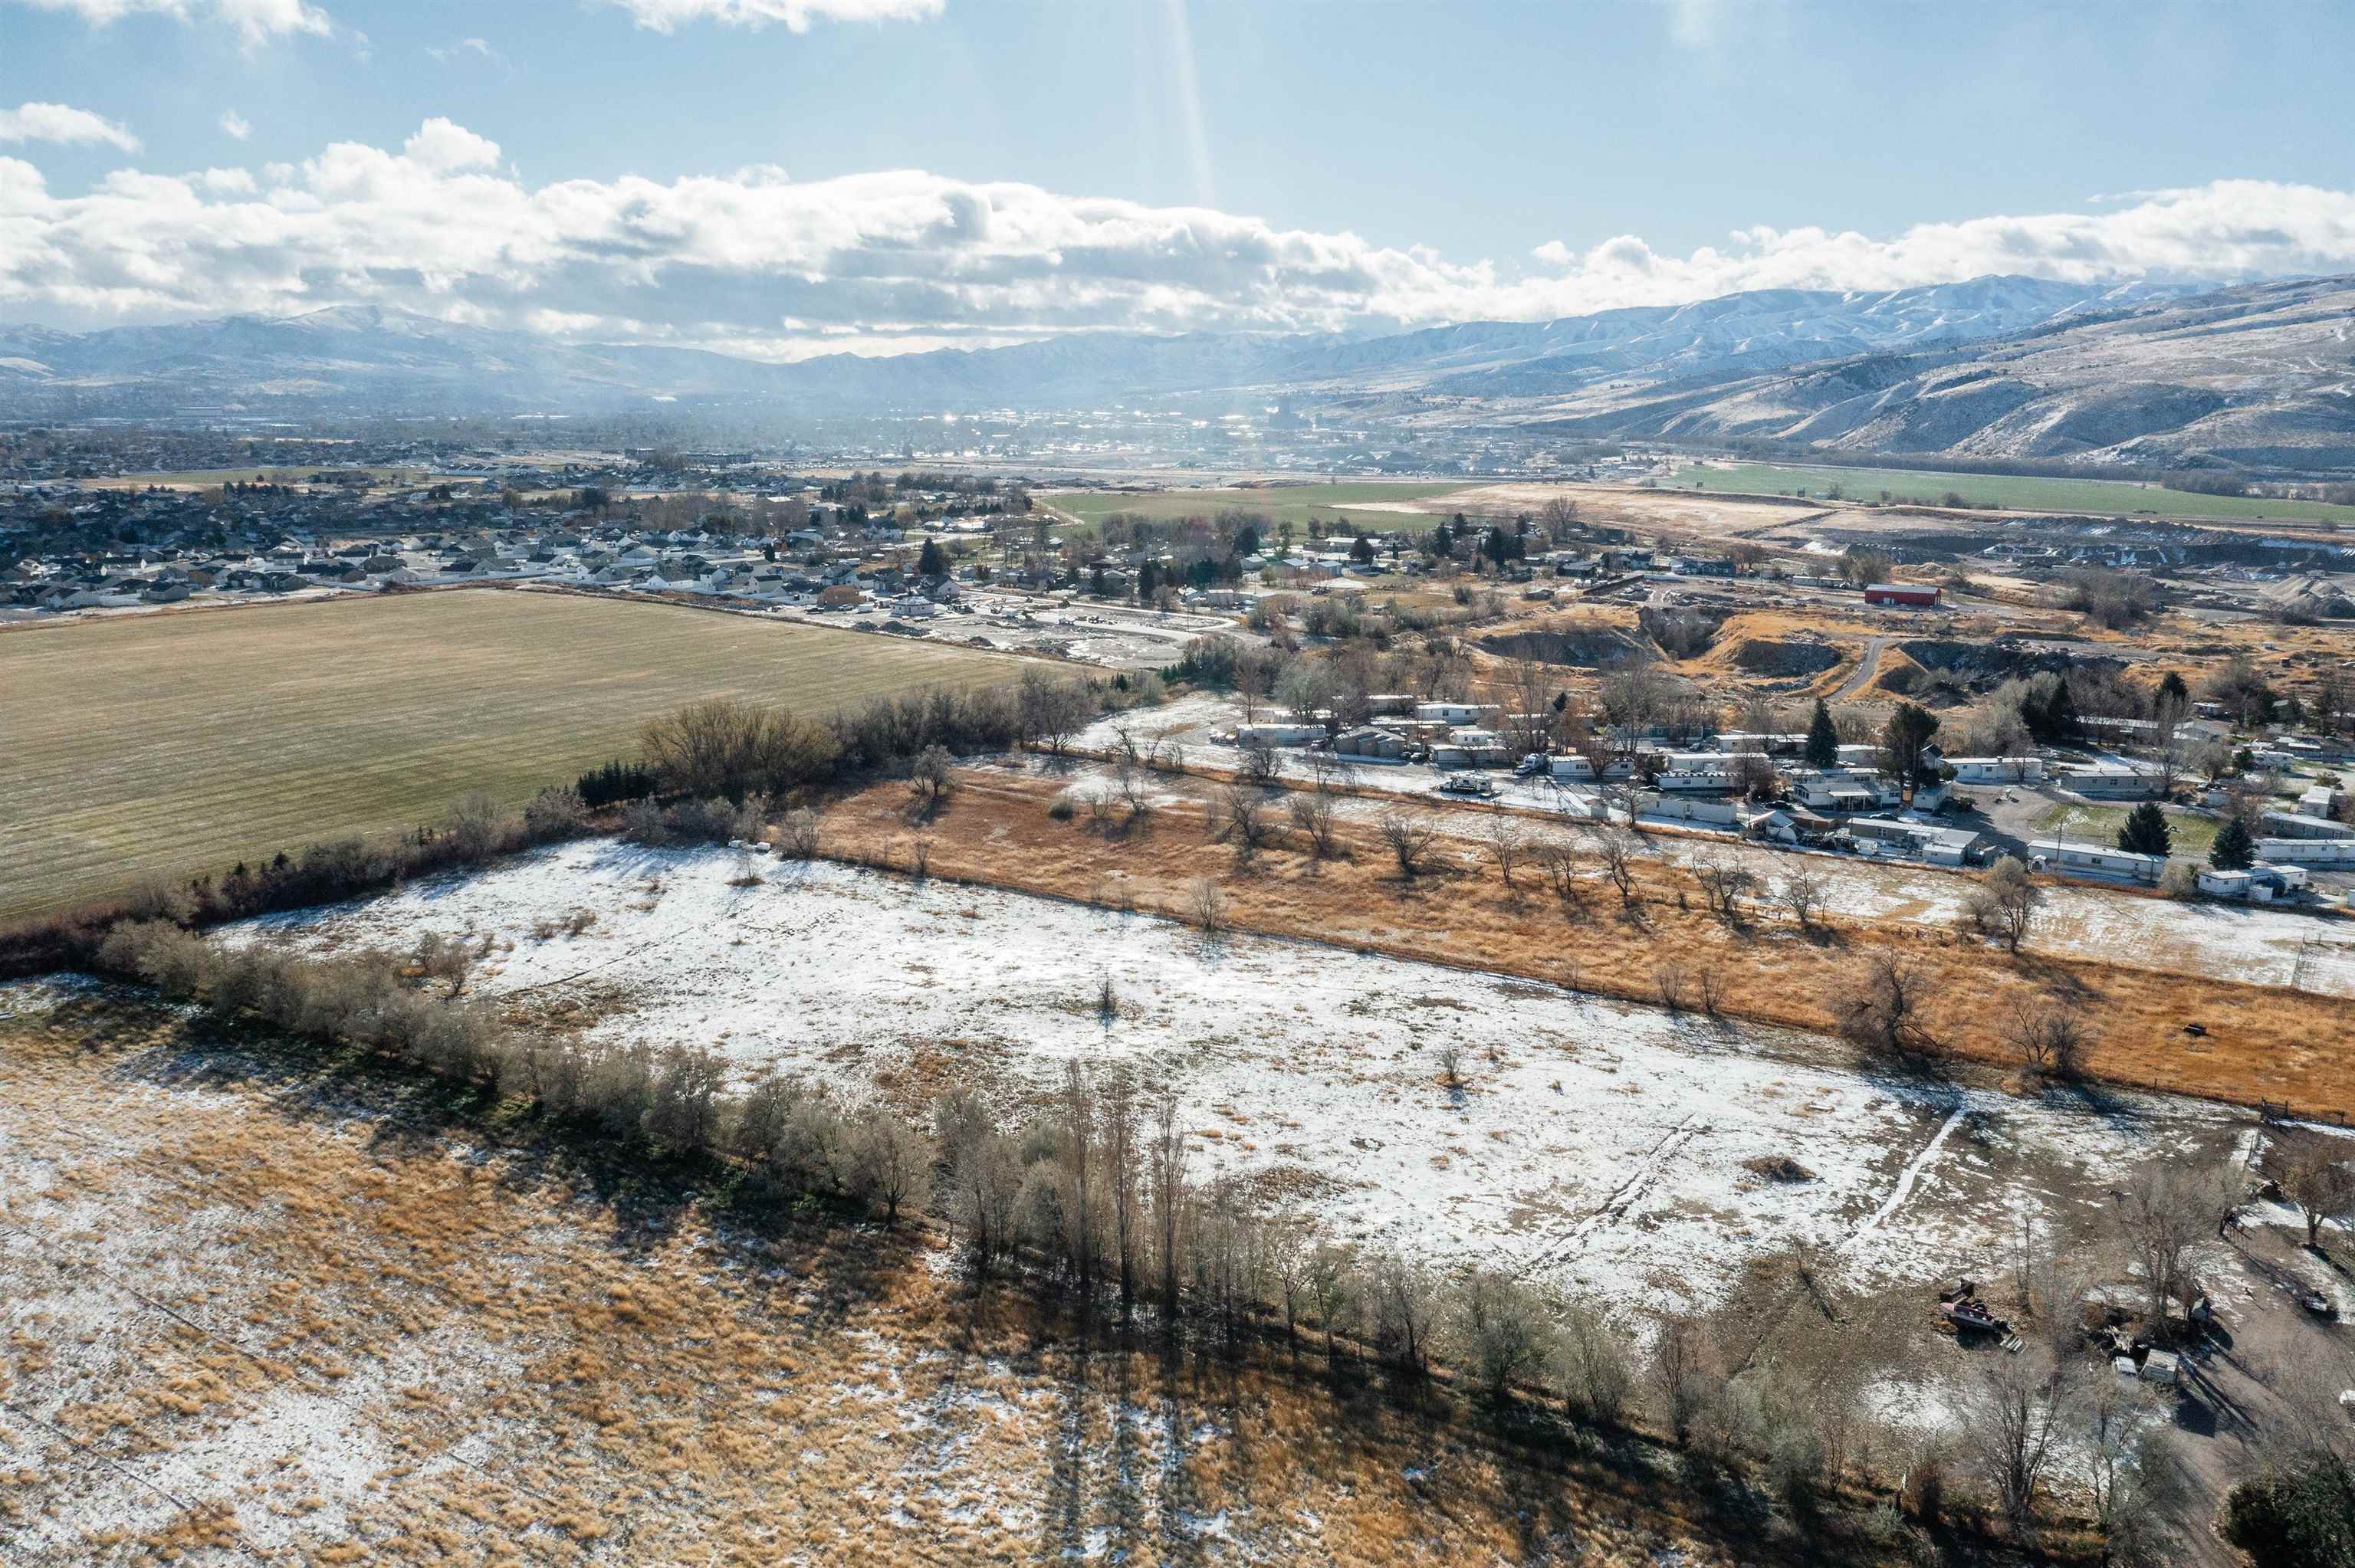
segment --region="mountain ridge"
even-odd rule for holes
[[[340,304],[291,317],[238,316],[77,334],[28,326],[0,327],[0,411],[22,417],[163,417],[197,410],[253,414],[598,411],[667,403],[767,406],[784,418],[1114,406],[1133,399],[1292,400],[1355,423],[1500,429],[1604,439],[1771,440],[1827,450],[2355,467],[2355,366],[2348,342],[2355,279],[2287,281],[2209,290],[2138,281],[2080,284],[1997,275],[1880,291],[1762,289],[1669,306],[1627,307],[1540,322],[1470,321],[1391,334],[1074,334],[999,347],[767,363],[684,345],[563,342],[527,333],[462,324],[377,304]]]

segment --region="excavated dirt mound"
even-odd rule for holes
[[[2067,672],[2098,668],[2113,673],[2125,668],[2124,662],[2066,651],[2034,648],[2006,638],[1986,642],[1915,639],[1893,645],[1931,676],[1944,676],[1975,693],[1991,690],[2005,680],[2046,671]]]
[[[1484,652],[1508,658],[1538,660],[1544,662],[1585,668],[1603,668],[1629,658],[1648,656],[1650,650],[1623,630],[1606,627],[1547,630],[1534,630],[1481,638],[1477,644]]]
[[[1801,678],[1818,674],[1839,664],[1845,656],[1839,648],[1823,643],[1751,638],[1741,642],[1732,651],[1731,662],[1742,673],[1771,678]]]

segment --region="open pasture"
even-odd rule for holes
[[[1024,667],[1010,656],[666,606],[530,592],[467,591],[115,619],[0,633],[0,920],[121,891],[146,877],[225,872],[234,861],[439,818],[456,797],[478,789],[515,801],[627,751],[645,719],[698,697],[740,694],[819,711],[911,686],[1007,682]]]
[[[1117,513],[1137,514],[1157,521],[1214,516],[1230,510],[1263,514],[1277,525],[1290,521],[1303,538],[1311,520],[1328,526],[1345,524],[1374,532],[1425,526],[1443,498],[1467,487],[1459,482],[1359,482],[1253,488],[1171,490],[1142,493],[1076,493],[1042,495],[1041,502],[1092,524]]]
[[[1728,1306],[1760,1262],[1802,1246],[1862,1297],[1963,1264],[1991,1267],[2024,1214],[2044,1228],[2073,1226],[2106,1172],[2229,1136],[2230,1113],[2191,1102],[2120,1096],[2098,1117],[2065,1096],[2049,1101],[1849,1066],[1846,1049],[1819,1037],[1631,1006],[1515,979],[1259,937],[1205,938],[1165,918],[938,881],[918,882],[826,863],[757,865],[759,881],[728,851],[645,851],[607,840],[542,851],[481,875],[232,928],[231,940],[290,939],[307,949],[407,946],[426,931],[494,938],[497,950],[477,985],[612,1039],[711,1044],[747,1079],[773,1066],[921,1115],[937,1093],[967,1086],[1015,1106],[1044,1100],[1073,1061],[1095,1075],[1118,1067],[1178,1101],[1198,1170],[1239,1177],[1273,1200],[1313,1213],[1334,1241],[1405,1249],[1447,1266],[1497,1260],[1628,1317]],[[584,933],[539,935],[574,907],[600,912]],[[1759,1174],[1776,1157],[1796,1152],[1807,1170],[1797,1181]]]
[[[1953,494],[1969,508],[2275,523],[2355,523],[2355,507],[2262,497],[2197,494],[2134,482],[1822,466],[1739,464],[1687,464],[1668,482],[1678,487],[1755,494],[1801,493],[1814,499],[1843,498],[1851,501],[1890,500],[1909,504],[1941,506]]]

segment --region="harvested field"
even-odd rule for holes
[[[1007,656],[690,609],[550,593],[476,590],[121,619],[0,633],[0,920],[122,891],[146,877],[224,873],[234,861],[438,818],[461,793],[482,789],[513,802],[633,747],[644,720],[693,698],[730,694],[821,709],[913,685],[1010,681],[1026,666]]]
[[[1133,513],[1161,522],[1191,517],[1214,517],[1228,511],[1259,514],[1275,524],[1291,523],[1305,536],[1306,524],[1348,524],[1370,532],[1430,526],[1430,514],[1444,514],[1455,509],[1447,503],[1465,488],[1461,482],[1360,482],[1320,484],[1286,484],[1224,489],[1178,489],[1132,493],[1096,492],[1047,493],[1040,500],[1091,524],[1116,513]]]
[[[1742,1511],[1710,1516],[1705,1497],[1646,1444],[1531,1459],[1341,1375],[1337,1390],[1269,1356],[1231,1364],[1103,1332],[1092,1347],[1018,1298],[961,1287],[931,1234],[831,1230],[765,1220],[681,1179],[603,1169],[518,1127],[486,1126],[439,1102],[426,1086],[349,1063],[327,1068],[208,1038],[171,1012],[88,986],[0,987],[0,1541],[31,1568],[158,1563],[909,1563],[1053,1561],[1686,1564],[1824,1563],[1822,1545]]]

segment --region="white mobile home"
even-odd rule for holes
[[[2115,799],[2143,799],[2159,793],[2159,775],[2126,763],[2063,764],[2056,780],[2062,787],[2091,798]]]
[[[2030,868],[2065,874],[2114,878],[2156,886],[2164,872],[2168,858],[2086,844],[2036,840],[2029,845]]]
[[[2264,861],[2307,865],[2355,866],[2355,839],[2318,839],[2268,837],[2256,839],[2254,847],[2257,856]]]
[[[1956,782],[1985,784],[2041,783],[2045,777],[2045,767],[2041,758],[2029,757],[1972,757],[1945,758],[1947,764],[1955,768]]]
[[[1279,723],[1260,723],[1238,726],[1237,746],[1264,745],[1274,748],[1305,746],[1326,738],[1325,726]]]

